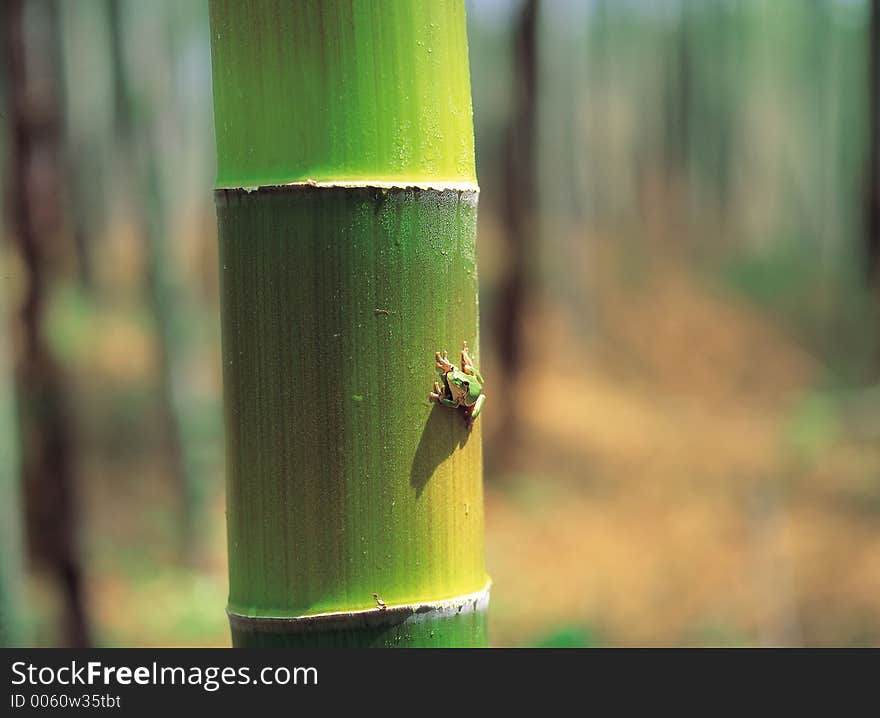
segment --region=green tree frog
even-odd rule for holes
[[[482,391],[484,381],[482,375],[474,366],[468,352],[467,344],[465,341],[461,354],[461,368],[457,367],[450,362],[446,351],[435,353],[436,368],[441,372],[441,382],[434,381],[434,391],[429,393],[429,398],[446,407],[455,408],[462,407],[465,411],[467,422],[470,427],[480,414],[486,398]]]

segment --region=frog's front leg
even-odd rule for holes
[[[453,366],[448,359],[448,355],[446,351],[442,352],[444,353],[436,352],[435,357],[436,367],[441,370],[444,374],[452,370]]]
[[[464,343],[464,347],[461,353],[462,372],[463,371],[468,374],[476,376],[476,377],[480,383],[484,383],[483,377],[475,367],[472,360],[469,355],[468,350],[467,343]]]
[[[434,381],[434,391],[429,393],[429,398],[446,407],[454,408],[459,405],[455,402],[450,400],[445,397],[445,389],[441,388],[438,382]]]

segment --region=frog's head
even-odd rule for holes
[[[446,379],[451,393],[455,401],[464,406],[471,406],[475,404],[482,392],[482,385],[475,376],[468,374],[457,368],[455,368],[446,374]]]

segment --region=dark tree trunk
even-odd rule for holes
[[[522,369],[524,348],[523,319],[532,291],[534,269],[537,261],[536,242],[536,173],[535,153],[537,72],[536,39],[538,0],[524,0],[515,31],[513,53],[513,99],[506,141],[506,182],[503,211],[507,249],[507,268],[501,282],[495,315],[495,333],[500,366],[504,374],[496,386],[514,386]],[[515,412],[505,412],[501,429],[502,445],[516,440],[518,429]]]
[[[19,342],[16,353],[15,383],[22,448],[21,455],[29,544],[34,559],[46,566],[56,580],[63,597],[62,641],[69,646],[81,647],[90,645],[81,570],[77,550],[77,520],[73,468],[73,447],[63,374],[44,336],[44,314],[53,244],[62,231],[60,119],[55,82],[48,71],[42,82],[35,82],[28,60],[24,28],[24,4],[22,0],[3,1],[4,62],[9,96],[8,205],[13,235],[24,267],[26,284],[20,313]],[[44,41],[57,40],[57,28],[45,28]],[[49,24],[56,18],[48,12],[46,19]]]

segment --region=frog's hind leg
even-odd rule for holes
[[[468,424],[472,425],[477,418],[481,412],[485,402],[486,396],[483,394],[479,396],[479,397],[469,412],[468,419]]]

